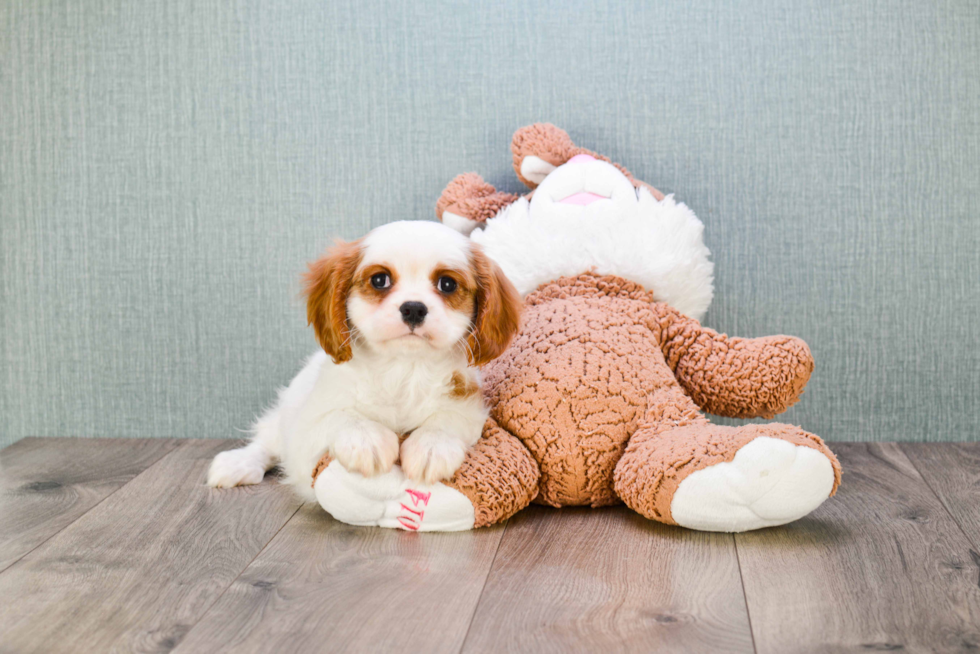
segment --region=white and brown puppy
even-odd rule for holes
[[[379,227],[357,241],[337,244],[310,267],[305,279],[309,320],[324,351],[315,353],[288,386],[281,391],[275,405],[256,421],[250,445],[221,453],[213,460],[206,482],[215,488],[259,483],[268,469],[280,463],[287,479],[306,497],[312,499],[311,478],[316,463],[325,452],[349,470],[368,477],[389,471],[400,456],[403,472],[412,480],[428,484],[450,478],[481,435],[487,413],[479,388],[479,366],[502,354],[517,331],[521,304],[519,295],[494,262],[466,237],[439,223],[406,220]],[[409,436],[400,444],[400,434]]]

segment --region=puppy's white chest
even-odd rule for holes
[[[427,365],[415,362],[400,362],[378,367],[357,383],[356,402],[360,411],[370,418],[378,421],[399,433],[406,433],[415,429],[434,412],[450,392],[451,367]]]

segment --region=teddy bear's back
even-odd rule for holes
[[[540,492],[536,501],[555,506],[589,505],[602,506],[620,502],[613,488],[613,473],[630,437],[640,426],[668,417],[686,424],[705,420],[682,390],[666,362],[658,342],[657,321],[647,294],[609,285],[608,278],[584,276],[563,279],[527,297],[520,333],[506,353],[485,368],[485,388],[494,419],[526,444],[541,468]]]

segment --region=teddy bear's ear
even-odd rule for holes
[[[565,131],[549,123],[537,123],[522,128],[515,132],[511,146],[514,170],[521,181],[530,188],[535,188],[554,168],[563,164],[576,154],[578,149]]]

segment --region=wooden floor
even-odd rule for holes
[[[203,485],[210,458],[234,442],[188,440],[25,439],[0,452],[0,652],[213,651],[254,652],[551,652],[688,651],[692,652],[971,651],[980,648],[980,445],[834,444],[845,471],[841,492],[806,519],[785,527],[738,535],[699,533],[652,523],[625,509],[529,509],[498,527],[456,534],[424,534],[350,527],[334,521],[316,506],[303,505],[270,477],[258,486],[218,492]]]

